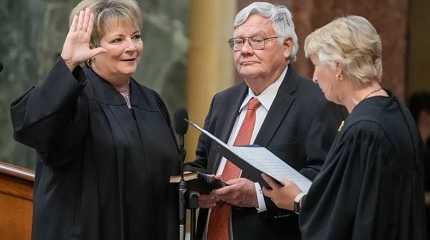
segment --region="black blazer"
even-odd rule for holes
[[[336,134],[338,125],[345,115],[345,109],[326,101],[319,88],[309,80],[299,76],[290,65],[288,70],[254,143],[268,148],[279,157],[311,179],[317,174]],[[248,239],[300,239],[300,234],[296,215],[291,212],[277,208],[269,198],[265,198],[268,211],[258,214],[255,208],[244,208],[234,207],[232,211],[233,227],[234,240]],[[248,92],[246,84],[242,83],[214,95],[209,112],[205,120],[204,128],[224,141],[228,141],[232,128],[239,113],[239,109]],[[207,137],[201,134],[196,152],[196,160],[188,166],[203,169],[211,173],[216,173],[221,157]],[[207,209],[201,209],[198,221],[197,235],[202,238],[207,218]],[[256,182],[263,183],[259,173],[253,169],[243,169],[242,176]]]
[[[140,85],[132,79],[130,86],[130,98],[132,110],[128,108],[124,99],[111,85],[98,76],[91,69],[78,67],[72,74],[61,59],[43,81],[12,103],[11,111],[14,134],[16,140],[33,148],[37,151],[39,159],[37,163],[34,191],[34,202],[32,240],[61,240],[72,239],[93,240],[150,239],[169,240],[178,237],[177,189],[168,183],[169,176],[178,172],[178,151],[166,108],[157,93]]]

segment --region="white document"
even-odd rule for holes
[[[312,182],[308,179],[264,147],[255,146],[232,146],[228,145],[216,137],[212,134],[191,121],[187,120],[191,125],[203,133],[216,142],[219,147],[219,151],[223,156],[232,161],[239,166],[245,164],[252,167],[269,176],[270,176],[282,184],[287,179],[293,182],[306,194],[311,186]]]

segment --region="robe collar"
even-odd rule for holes
[[[107,105],[116,106],[122,106],[127,107],[127,104],[123,96],[107,81],[101,77],[90,68],[86,67],[85,66],[84,71],[88,81],[92,87],[94,93],[93,98],[97,101]],[[140,86],[138,82],[131,77],[129,85],[130,97],[130,101],[132,108],[137,108],[142,110],[151,111],[159,111],[158,106],[154,99],[149,97],[148,94],[144,94],[144,87]]]

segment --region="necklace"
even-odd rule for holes
[[[381,87],[375,90],[370,91],[363,99],[363,100],[368,98],[369,97],[373,94],[383,89]]]
[[[342,129],[344,125],[344,121],[345,123],[344,119],[340,124],[337,131],[340,132]]]

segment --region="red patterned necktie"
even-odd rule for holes
[[[207,240],[230,240],[229,233],[231,206],[228,204],[220,204],[212,209],[209,220],[208,231],[207,236]],[[261,104],[256,98],[251,98],[247,105],[247,110],[245,118],[235,139],[234,145],[246,145],[250,144],[251,139],[256,119],[256,111]],[[230,161],[227,161],[221,176],[224,181],[240,177],[240,173],[241,169],[239,168]]]

